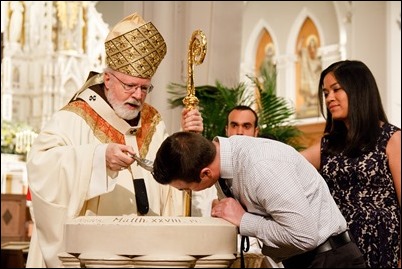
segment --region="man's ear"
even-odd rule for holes
[[[255,129],[254,136],[257,137],[258,137],[259,131],[259,127],[256,127]]]
[[[103,75],[103,80],[107,90],[109,87],[110,75],[106,72],[104,72]]]
[[[200,178],[203,180],[210,178],[211,178],[212,174],[212,170],[211,172],[210,168],[206,167],[202,169],[200,173]]]

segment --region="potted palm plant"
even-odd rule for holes
[[[195,87],[195,94],[199,101],[199,108],[203,116],[204,129],[203,134],[206,138],[211,139],[217,135],[221,136],[225,136],[226,115],[230,109],[238,104],[247,102],[247,99],[243,97],[245,90],[244,84],[239,84],[232,88],[226,87],[217,81],[215,86],[210,85],[198,86]],[[168,100],[172,108],[183,106],[182,100],[186,95],[186,85],[175,83],[171,83],[168,87],[168,92],[173,96]]]
[[[195,94],[199,101],[199,108],[203,116],[204,124],[204,128],[203,135],[209,139],[211,139],[216,136],[225,136],[225,128],[227,115],[231,108],[237,105],[246,105],[256,107],[256,111],[259,117],[260,136],[267,137],[272,137],[280,141],[291,145],[299,150],[301,147],[297,142],[297,138],[301,133],[292,122],[292,118],[294,114],[294,110],[287,100],[276,95],[276,71],[268,68],[262,67],[260,77],[252,76],[247,76],[255,86],[256,90],[257,98],[254,98],[246,93],[246,86],[243,82],[231,88],[223,85],[217,80],[215,87],[211,85],[195,86]],[[172,108],[183,106],[182,100],[186,95],[186,85],[177,83],[170,83],[168,86],[168,91],[171,96],[169,103]]]
[[[280,141],[290,145],[299,150],[303,148],[298,141],[299,136],[303,134],[295,125],[293,121],[294,117],[295,111],[289,102],[284,98],[276,95],[276,69],[269,65],[262,65],[259,77],[255,76],[248,76],[255,86],[257,90],[257,107],[256,111],[259,117],[260,136],[272,137]]]

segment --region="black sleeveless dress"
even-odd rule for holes
[[[400,223],[401,213],[386,153],[386,146],[391,136],[400,129],[393,125],[387,123],[382,126],[382,131],[374,151],[361,155],[356,158],[349,158],[342,154],[328,156],[327,151],[328,139],[324,137],[321,143],[321,174],[326,181],[333,196],[348,224],[350,230],[363,254],[368,266],[374,268],[396,268],[400,251]]]

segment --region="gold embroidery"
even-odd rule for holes
[[[112,126],[105,120],[88,104],[82,100],[76,100],[78,101],[71,102],[62,109],[64,110],[72,112],[83,118],[88,125],[89,125],[95,136],[99,140],[103,143],[112,143],[110,142],[125,144],[125,139],[124,135]],[[161,116],[155,108],[145,103],[141,113],[141,121],[142,125],[138,130],[136,134],[136,138],[140,156],[144,158],[147,155],[152,138],[156,131],[156,126],[161,122]]]

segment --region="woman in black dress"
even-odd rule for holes
[[[320,172],[326,181],[335,200],[348,223],[349,228],[366,260],[368,267],[377,268],[396,268],[401,266],[400,254],[401,182],[401,129],[388,122],[374,76],[366,65],[359,61],[346,60],[334,63],[321,73],[318,90],[321,112],[326,119],[324,134],[320,142],[301,152]]]

